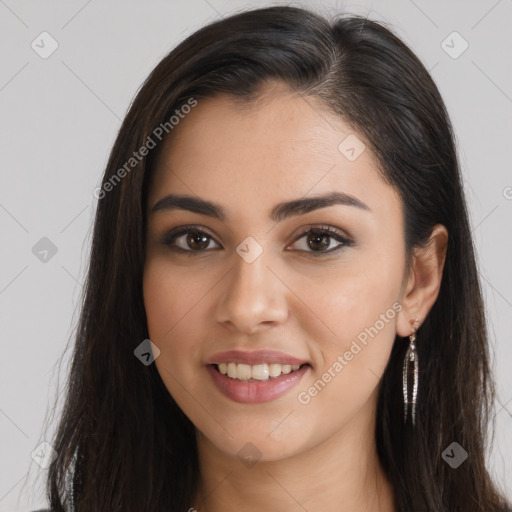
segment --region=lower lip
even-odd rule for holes
[[[310,365],[303,365],[297,370],[293,372],[263,381],[256,381],[246,382],[232,378],[220,373],[214,365],[208,364],[207,369],[218,389],[227,397],[237,402],[248,403],[258,403],[270,401],[276,399],[285,394],[291,389],[298,384],[302,377],[309,369]]]

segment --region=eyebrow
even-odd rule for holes
[[[278,203],[272,210],[270,214],[270,219],[277,222],[280,222],[293,216],[302,215],[318,209],[324,208],[336,205],[352,206],[370,212],[371,210],[365,203],[353,196],[340,192],[333,192],[324,195],[309,197]],[[223,207],[210,201],[191,196],[185,195],[169,194],[158,200],[151,210],[151,213],[162,211],[177,210],[185,210],[211,217],[224,221],[226,220],[227,216]]]

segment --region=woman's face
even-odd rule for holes
[[[395,191],[378,176],[376,159],[345,123],[322,107],[316,99],[282,91],[252,105],[238,106],[228,97],[202,99],[176,126],[161,153],[149,192],[147,254],[144,275],[144,298],[150,339],[161,351],[154,363],[168,391],[212,448],[233,456],[251,456],[274,461],[295,455],[336,437],[363,432],[372,435],[378,385],[394,342],[405,274],[405,249],[401,203]],[[196,207],[191,201],[160,200],[171,194],[214,204],[223,215],[216,216],[211,206]],[[344,201],[328,205],[309,201],[336,193]]]

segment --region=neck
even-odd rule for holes
[[[392,488],[379,462],[376,450],[374,431],[375,419],[371,413],[363,412],[349,424],[322,443],[307,451],[301,452],[285,459],[274,461],[261,460],[248,467],[240,460],[219,450],[199,431],[197,437],[201,478],[191,511],[204,512],[233,512],[241,510],[252,512],[267,510],[287,512],[291,510],[321,510],[325,512],[394,512],[394,498]]]

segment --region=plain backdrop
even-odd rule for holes
[[[1,350],[0,371],[0,512],[27,511],[46,505],[41,482],[45,472],[32,458],[35,448],[52,435],[55,424],[47,416],[55,404],[57,390],[65,381],[70,350],[65,350],[78,318],[78,305],[90,244],[90,229],[97,201],[92,192],[98,185],[120,123],[142,81],[167,52],[191,32],[210,21],[241,9],[278,3],[213,0],[167,1],[106,1],[94,0],[52,1],[0,0],[0,138],[1,150],[0,225],[1,229],[0,302]],[[511,143],[512,127],[512,0],[447,1],[407,0],[344,2],[296,2],[292,5],[309,5],[326,14],[338,12],[360,14],[389,23],[431,71],[445,101],[455,129],[488,313],[498,399],[496,406],[496,436],[489,454],[489,467],[500,485],[512,496],[512,274],[510,270],[512,203]]]

